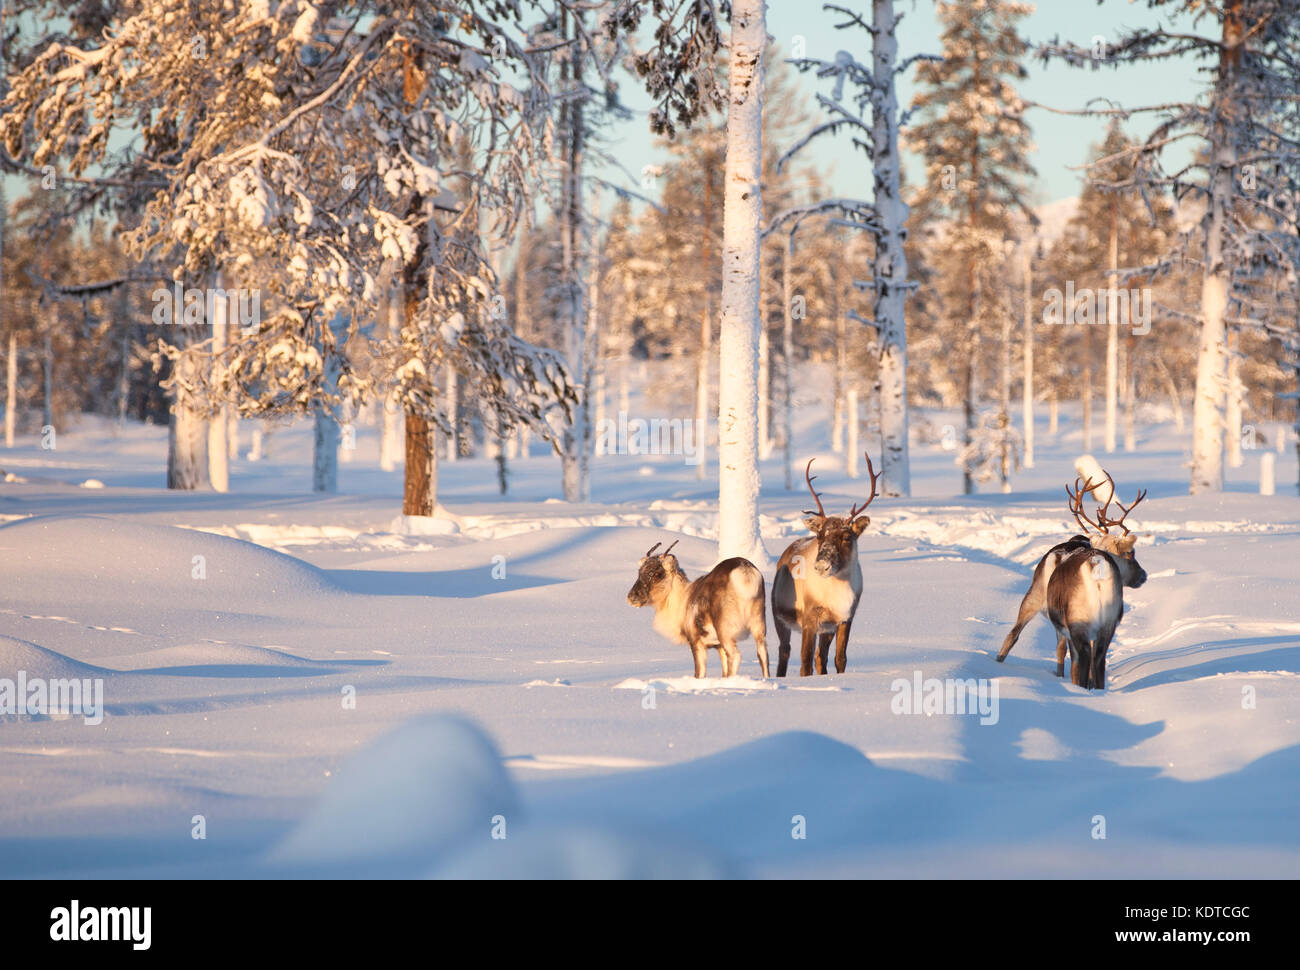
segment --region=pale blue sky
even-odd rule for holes
[[[1031,75],[1020,87],[1023,98],[1061,109],[1079,109],[1093,97],[1110,98],[1125,106],[1189,99],[1202,87],[1193,62],[1184,60],[1092,70],[1069,67],[1057,60],[1047,67],[1033,59],[1025,64]],[[1104,137],[1104,120],[1070,117],[1035,108],[1028,115],[1036,149],[1030,160],[1038,171],[1035,202],[1048,202],[1078,194],[1082,173],[1069,168],[1083,163],[1091,145]],[[1159,19],[1145,4],[1116,0],[1040,0],[1034,13],[1022,21],[1022,32],[1034,42],[1059,38],[1089,46],[1096,35],[1114,38],[1124,28],[1155,25]],[[823,10],[820,0],[768,0],[768,32],[787,54],[796,36],[802,36],[808,57],[832,59],[839,48],[850,50],[861,62],[870,64],[870,37],[860,29],[837,31],[833,26],[842,17]],[[871,181],[865,157],[851,148],[846,137],[834,143],[825,139],[806,150],[833,167],[832,190],[839,195],[870,197]],[[933,3],[928,0],[898,0],[897,9],[905,14],[899,29],[900,59],[916,53],[941,53],[940,30]],[[622,127],[613,153],[633,173],[659,158],[642,117]],[[623,81],[624,100],[631,106],[643,106],[647,103],[633,79]],[[899,104],[906,108],[915,92],[912,69],[900,83]],[[1145,135],[1153,116],[1139,116],[1126,126],[1131,135]],[[870,0],[837,0],[843,6],[870,14]],[[806,74],[798,79],[811,99],[821,82]],[[922,176],[918,165],[908,164],[909,178],[914,182]]]

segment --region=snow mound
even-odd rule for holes
[[[503,839],[475,845],[431,873],[434,879],[545,879],[586,880],[645,879],[729,879],[741,875],[730,862],[712,850],[693,846],[664,844],[663,840],[639,836],[624,836],[606,830],[526,828]]]
[[[214,602],[262,601],[286,595],[336,595],[340,592],[322,571],[290,556],[242,541],[191,529],[160,526],[94,516],[40,516],[17,520],[0,527],[0,544],[6,553],[0,561],[0,582],[12,596],[29,589],[33,594],[74,587],[83,591],[120,591],[124,586],[137,588],[140,594],[176,606],[199,604],[210,609]]]
[[[86,489],[101,489],[105,488],[104,483],[98,479],[93,478],[89,478],[81,483],[80,487]]]
[[[25,640],[0,635],[0,677],[13,679],[19,670],[24,671],[29,680],[39,678],[47,680],[100,678],[115,672],[75,660],[62,654]]]
[[[288,673],[297,671],[312,673],[329,672],[331,661],[304,658],[273,649],[244,644],[200,642],[159,649],[115,659],[120,669],[164,673],[204,674],[230,676],[267,676],[273,671]]]
[[[355,861],[363,864],[428,865],[453,847],[474,840],[490,841],[494,817],[501,816],[511,822],[519,820],[518,797],[493,743],[475,724],[456,716],[431,715],[409,720],[344,762],[312,811],[267,858],[272,864],[323,866]]]

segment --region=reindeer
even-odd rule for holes
[[[1092,689],[1104,689],[1106,656],[1116,628],[1124,613],[1122,587],[1140,588],[1148,576],[1134,556],[1136,537],[1124,522],[1128,515],[1148,494],[1142,489],[1128,507],[1114,498],[1116,489],[1109,473],[1105,473],[1109,488],[1107,502],[1097,508],[1095,520],[1089,519],[1083,509],[1083,495],[1096,487],[1091,479],[1083,483],[1076,477],[1074,489],[1067,488],[1070,510],[1087,534],[1088,543],[1062,555],[1045,582],[1045,610],[1058,635],[1056,675],[1064,677],[1064,655],[1068,644],[1071,657],[1071,681],[1076,685]],[[1124,512],[1118,519],[1110,517],[1109,510],[1112,499]],[[1002,660],[1011,647],[1005,643],[998,659]],[[1122,536],[1110,533],[1112,527],[1122,528]]]
[[[871,521],[863,513],[876,496],[879,474],[875,473],[869,457],[865,456],[871,481],[871,494],[861,506],[853,504],[847,517],[827,516],[812,482],[810,458],[805,471],[806,482],[818,508],[815,513],[807,509],[805,523],[814,535],[794,541],[781,555],[772,591],[773,617],[779,641],[778,678],[786,675],[790,651],[790,628],[799,626],[802,636],[800,676],[811,675],[816,645],[817,672],[825,675],[831,636],[836,635],[835,671],[844,673],[847,662],[847,642],[864,583],[858,558],[857,539]]]
[[[752,635],[756,644],[758,661],[764,678],[770,676],[766,642],[765,584],[761,572],[746,559],[737,557],[724,560],[705,575],[692,582],[680,568],[671,551],[676,541],[656,556],[657,542],[639,562],[637,579],[627,595],[627,602],[634,607],[652,606],[655,612],[654,628],[673,642],[688,644],[694,659],[694,677],[705,678],[707,649],[714,646],[719,650],[724,678],[738,674],[741,657],[737,642]]]
[[[1122,583],[1135,589],[1145,581],[1146,575],[1136,561],[1132,552],[1136,539],[1122,521],[1129,511],[1147,495],[1146,491],[1140,491],[1134,502],[1126,508],[1117,502],[1125,512],[1118,521],[1106,517],[1116,490],[1113,478],[1102,469],[1106,481],[1094,483],[1090,477],[1085,483],[1076,477],[1074,489],[1066,487],[1070,510],[1084,530],[1084,535],[1076,535],[1049,550],[1036,566],[1031,584],[1022,601],[1015,625],[1005,639],[996,659],[1002,663],[1014,646],[1024,626],[1039,612],[1049,613],[1048,591],[1052,578],[1064,562],[1079,554],[1097,551],[1110,556],[1123,566]],[[1082,496],[1087,493],[1106,495],[1105,504],[1098,508],[1099,523],[1088,519],[1082,508]],[[1057,660],[1056,676],[1064,677],[1064,659],[1068,638],[1058,629]],[[1114,631],[1112,624],[1101,659],[1104,683],[1104,655]],[[1118,526],[1124,530],[1122,537],[1108,533],[1111,526]],[[1115,622],[1122,616],[1122,596]],[[1079,683],[1072,663],[1072,682]],[[1136,567],[1136,571],[1129,569],[1129,564]]]

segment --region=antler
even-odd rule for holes
[[[805,475],[808,487],[817,505],[817,512],[814,513],[810,510],[804,510],[805,514],[815,514],[824,519],[826,516],[820,498],[818,494],[812,485],[812,481],[815,476],[810,477],[809,473],[814,460],[811,457],[806,467]]]
[[[675,540],[660,554],[660,558],[669,554],[671,551],[680,540]]]
[[[870,459],[869,454],[864,453],[872,485],[871,490],[871,494],[866,501],[860,506],[856,505],[852,505],[848,518],[851,523],[858,515],[862,514],[875,498],[877,494],[877,483],[883,472],[879,473],[875,473]]]
[[[1085,532],[1093,529],[1099,534],[1107,534],[1101,508],[1098,509],[1098,522],[1087,518],[1082,506],[1084,494],[1091,491],[1095,487],[1091,479],[1081,482],[1080,478],[1076,477],[1073,490],[1067,485],[1066,490],[1069,501],[1069,508]]]
[[[648,558],[655,553],[655,551],[663,543],[659,542],[652,546],[645,554],[644,558]],[[663,552],[659,554],[659,557],[666,555],[671,551],[680,540],[675,540]]]
[[[1130,505],[1126,506],[1115,497],[1115,487],[1112,479],[1110,480],[1111,488],[1111,495],[1117,505],[1123,510],[1123,514],[1117,519],[1111,519],[1107,514],[1110,502],[1106,503],[1105,508],[1098,508],[1098,519],[1103,527],[1117,526],[1123,530],[1124,535],[1128,535],[1132,532],[1124,523],[1126,516],[1147,496],[1147,490],[1139,489],[1138,495]],[[1110,479],[1108,472],[1106,477]]]
[[[651,547],[645,554],[643,558],[648,558],[653,555],[656,549],[658,549],[662,542],[658,542]]]

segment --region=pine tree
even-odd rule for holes
[[[1022,101],[1013,84],[1027,75],[1021,61],[1027,49],[1015,26],[1031,10],[1027,5],[1003,0],[937,3],[942,30],[942,61],[921,63],[916,71],[919,90],[910,109],[921,119],[907,131],[906,141],[924,160],[926,177],[913,202],[921,221],[944,222],[941,245],[931,247],[933,262],[940,273],[946,336],[961,358],[965,446],[970,449],[976,433],[980,397],[978,368],[982,336],[996,325],[1001,279],[1005,278],[1005,241],[1016,237],[1015,216],[1019,213],[1032,224],[1037,221],[1026,198],[1026,183],[1035,173],[1027,158],[1031,145]],[[974,492],[973,468],[963,467],[964,492]]]

